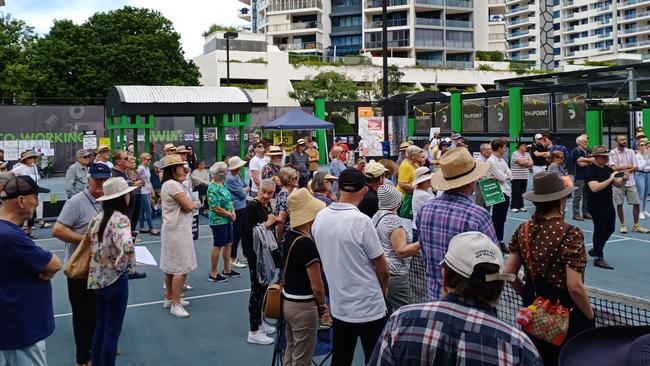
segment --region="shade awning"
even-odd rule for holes
[[[262,126],[263,129],[286,130],[303,130],[326,129],[334,129],[334,124],[327,122],[315,117],[314,116],[303,111],[302,109],[296,108],[281,117]]]

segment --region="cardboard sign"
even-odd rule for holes
[[[483,195],[486,206],[491,206],[505,201],[505,198],[498,181],[493,178],[488,178],[478,182],[481,192]]]

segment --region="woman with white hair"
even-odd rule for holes
[[[411,263],[411,257],[420,251],[420,243],[412,241],[412,233],[404,228],[402,221],[398,215],[398,210],[401,204],[401,194],[395,187],[384,184],[379,187],[377,191],[379,209],[373,217],[373,223],[377,231],[389,268],[390,274],[386,299],[389,306],[389,311],[394,311],[405,305],[412,303],[412,293],[409,278],[409,271]]]
[[[217,162],[210,167],[210,173],[212,180],[207,190],[207,196],[209,211],[209,222],[213,235],[213,246],[211,254],[211,270],[207,279],[212,282],[225,282],[230,277],[240,277],[239,273],[231,269],[230,263],[231,251],[233,239],[233,223],[236,219],[236,214],[233,204],[230,192],[224,182],[228,169],[227,163],[222,162]],[[223,255],[224,269],[222,273],[218,273],[218,263],[220,255]]]
[[[286,166],[280,169],[278,176],[281,182],[282,188],[276,196],[276,201],[274,214],[278,219],[278,223],[275,227],[276,236],[278,243],[282,242],[284,238],[284,235],[290,227],[289,224],[288,197],[291,193],[299,184],[299,172],[290,167]]]
[[[400,213],[400,216],[405,218],[412,219],[412,201],[413,193],[415,188],[412,184],[415,178],[415,172],[417,168],[416,162],[418,162],[422,153],[422,149],[414,145],[407,146],[405,153],[405,158],[401,163],[399,167],[398,174],[397,190],[402,194],[402,198],[403,208]]]

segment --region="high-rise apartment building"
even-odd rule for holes
[[[417,64],[428,66],[442,66],[460,68],[474,68],[475,50],[506,50],[505,9],[505,0],[387,0],[388,42],[390,57],[415,59]],[[268,42],[277,45],[282,49],[294,52],[336,55],[357,54],[362,51],[377,55],[381,53],[382,43],[382,0],[239,0],[250,7],[239,10],[241,19],[251,20],[251,28],[253,32],[265,34]]]

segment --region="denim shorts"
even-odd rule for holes
[[[0,350],[0,365],[19,365],[42,366],[47,366],[46,357],[45,339],[31,346],[20,349],[12,350]]]
[[[222,247],[228,244],[232,244],[233,240],[233,227],[232,222],[227,222],[229,223],[218,225],[210,225],[213,235],[213,247]]]

